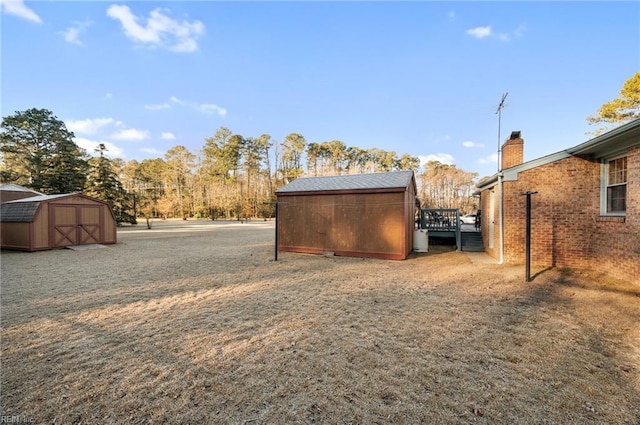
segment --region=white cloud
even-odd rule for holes
[[[65,122],[67,129],[75,133],[79,133],[89,135],[93,135],[97,133],[101,128],[113,123],[114,123],[113,118],[94,118],[96,119],[73,120],[69,120]]]
[[[141,148],[140,151],[143,152],[155,155],[159,155],[160,156],[164,155],[165,152],[159,150],[154,148]]]
[[[477,162],[480,164],[487,164],[496,163],[497,165],[498,159],[498,154],[496,153],[495,153],[483,158],[479,158]]]
[[[517,37],[522,37],[524,34],[526,30],[526,26],[521,24],[521,25],[518,26],[514,32],[514,35]]]
[[[451,165],[455,163],[455,159],[452,155],[445,153],[436,153],[438,154],[420,155],[418,157],[420,160],[420,165],[423,166],[429,162],[436,161],[445,164]]]
[[[487,26],[483,27],[478,27],[467,30],[466,33],[476,38],[481,39],[489,36],[493,33],[492,32],[491,26]]]
[[[484,144],[480,144],[472,141],[463,141],[462,144],[464,147],[469,148],[483,148],[484,146]]]
[[[181,105],[185,103],[176,97],[174,96],[171,96],[169,100],[173,102]]]
[[[86,30],[92,23],[91,21],[86,21],[82,22],[74,22],[75,25],[67,28],[66,30],[60,33],[64,36],[65,41],[69,42],[69,43],[78,45],[83,47],[84,43],[80,39],[80,34]]]
[[[42,19],[32,10],[24,5],[24,0],[0,0],[0,4],[4,13],[12,15],[37,23],[42,23]]]
[[[117,140],[134,141],[141,141],[149,138],[149,132],[145,130],[141,130],[131,128],[125,129],[119,131],[115,133],[110,137]]]
[[[161,139],[166,140],[174,140],[176,137],[173,133],[169,132],[162,132],[161,135]]]
[[[110,157],[114,158],[119,157],[123,157],[124,150],[111,143],[106,141],[98,141],[92,140],[85,138],[79,137],[75,137],[74,141],[77,145],[83,148],[91,155],[95,155],[97,153],[95,151],[99,144],[104,144],[107,150],[105,154]]]
[[[156,104],[149,104],[144,106],[145,109],[152,110],[159,110],[171,108],[169,104],[165,102],[166,103]]]
[[[220,116],[227,116],[227,110],[221,106],[211,103],[197,103],[180,99],[175,96],[170,96],[168,102],[156,104],[148,104],[143,107],[149,110],[158,110],[171,108],[175,105],[191,108],[205,114],[216,114]]]
[[[135,42],[153,47],[163,47],[176,52],[192,52],[198,50],[197,41],[198,37],[204,33],[204,24],[197,20],[192,22],[175,20],[162,13],[170,10],[157,8],[151,11],[148,18],[140,18],[133,14],[128,6],[113,4],[107,10],[107,16],[117,20],[122,24],[125,35]],[[146,19],[146,24],[142,25],[138,21],[144,22]]]
[[[92,153],[96,147],[97,147],[99,142],[80,137],[75,137],[73,140],[78,146],[86,150],[87,152]]]
[[[478,39],[489,37],[502,41],[506,42],[510,41],[513,37],[518,38],[523,36],[526,28],[524,25],[519,25],[513,32],[512,34],[506,33],[494,33],[491,26],[482,26],[470,29],[466,31],[466,33]]]
[[[108,92],[106,94],[105,92],[104,98],[107,99],[112,99],[113,96],[112,93]]]
[[[214,104],[200,104],[199,106],[199,110],[204,113],[207,114],[211,114],[216,113],[221,116],[225,116],[227,114],[227,110]]]
[[[177,52],[192,52],[197,50],[198,48],[196,41],[193,39],[184,39],[171,48],[170,50]]]
[[[123,122],[109,117],[102,117],[100,118],[90,118],[79,120],[69,120],[65,121],[67,128],[77,134],[80,134],[87,137],[75,137],[74,139],[77,144],[92,154],[98,145],[102,143],[107,147],[109,157],[122,157],[124,153],[123,149],[110,142],[105,140],[113,140],[129,142],[136,142],[148,139],[150,138],[149,131],[126,127]]]

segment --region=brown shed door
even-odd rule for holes
[[[51,236],[51,241],[52,247],[59,247],[88,244],[101,243],[101,227],[100,218],[101,206],[77,205],[51,205],[51,221],[52,225]]]
[[[50,223],[52,227],[51,234],[51,243],[52,247],[61,247],[73,245],[77,245],[78,237],[77,235],[78,221],[76,206],[55,205],[51,205]]]
[[[100,221],[101,213],[101,206],[79,206],[78,209],[79,221],[78,232],[79,244],[96,244],[102,242],[101,233],[101,225]]]

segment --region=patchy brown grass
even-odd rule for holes
[[[620,424],[640,424],[640,287],[593,274],[554,270],[539,271],[533,283],[523,283],[523,268],[475,263],[466,254],[436,247],[402,262],[280,253],[278,262],[273,262],[273,222],[246,223],[188,222],[156,222],[150,231],[141,226],[119,229],[119,243],[99,250],[28,253],[2,252],[2,335],[1,414],[32,418],[35,423],[94,424],[198,423],[202,424],[353,423]]]

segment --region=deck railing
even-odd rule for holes
[[[454,231],[459,228],[460,218],[458,209],[421,209],[420,222],[420,228],[425,229],[434,229],[446,231]]]
[[[460,223],[459,209],[421,209],[418,227],[421,229],[427,229],[432,236],[437,237],[455,237],[457,249],[461,250]]]

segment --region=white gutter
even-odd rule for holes
[[[616,145],[620,148],[625,148],[637,144],[638,133],[640,130],[640,118],[637,118],[629,122],[621,125],[611,130],[581,144],[570,148],[565,151],[572,155],[594,153],[603,149],[603,145],[606,145],[610,143],[612,139],[616,139]]]

